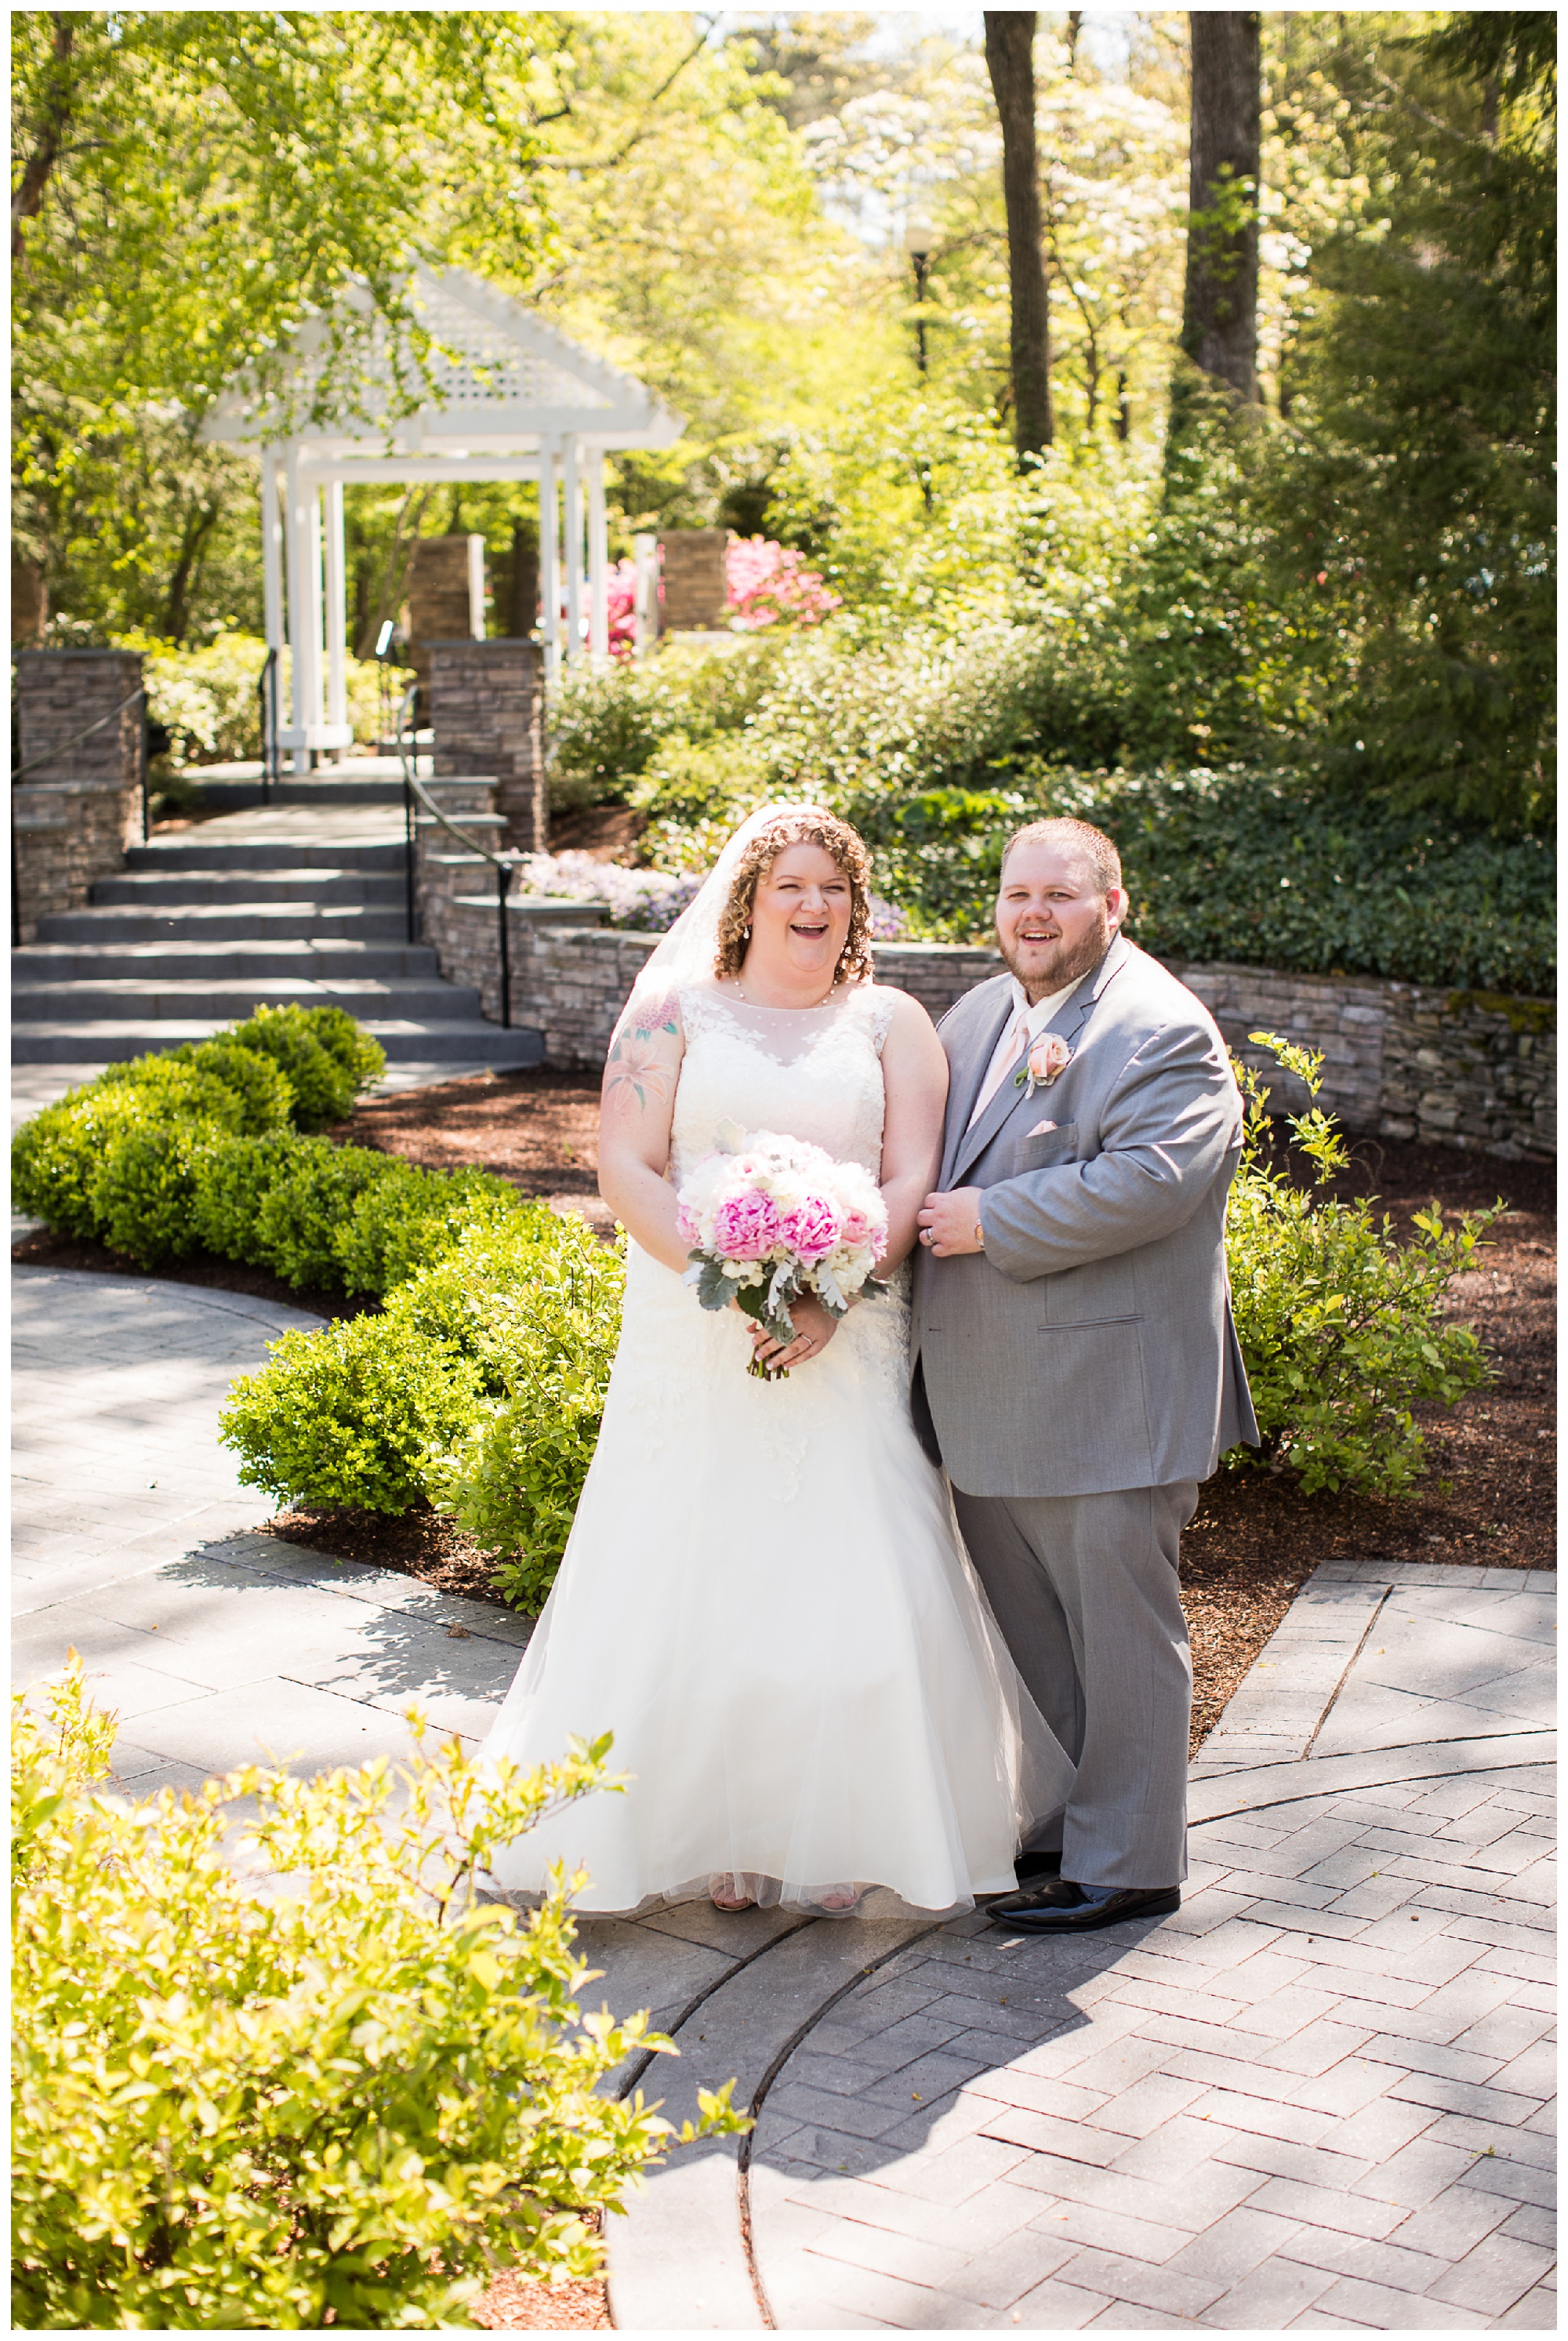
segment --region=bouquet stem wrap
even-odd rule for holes
[[[747,1134],[732,1122],[720,1125],[718,1148],[697,1162],[678,1191],[676,1231],[691,1248],[686,1276],[704,1309],[721,1310],[733,1303],[784,1346],[796,1338],[790,1306],[810,1292],[837,1319],[860,1293],[883,1290],[871,1274],[887,1235],[887,1212],[875,1180],[861,1164],[836,1161],[824,1150],[806,1141],[764,1131]],[[747,1371],[765,1380],[787,1378],[787,1371],[754,1360]]]

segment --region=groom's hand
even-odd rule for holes
[[[984,1190],[966,1188],[945,1193],[929,1193],[918,1216],[920,1244],[937,1258],[974,1253],[984,1250],[979,1218]]]

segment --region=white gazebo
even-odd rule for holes
[[[417,268],[410,304],[434,344],[424,364],[431,390],[414,413],[393,414],[394,381],[412,363],[391,350],[385,327],[372,334],[355,411],[288,429],[283,406],[237,383],[221,396],[202,428],[207,441],[234,444],[260,457],[263,517],[265,633],[269,646],[293,650],[290,722],[278,738],[303,771],[312,752],[350,745],[345,682],[346,599],[343,486],[356,482],[539,481],[540,583],[546,673],[581,651],[586,569],[589,652],[605,655],[608,646],[604,454],[613,449],[671,446],[685,422],[632,376],[602,361],[523,306],[463,271]],[[310,318],[294,338],[290,409],[308,413],[332,330],[327,320]],[[365,314],[369,296],[356,286],[345,304]]]

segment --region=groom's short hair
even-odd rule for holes
[[[1019,829],[1008,839],[1003,856],[1002,875],[1004,879],[1006,864],[1014,849],[1022,844],[1037,842],[1067,847],[1081,852],[1090,865],[1097,889],[1103,896],[1122,884],[1122,869],[1118,851],[1111,839],[1097,828],[1078,819],[1065,816],[1040,819]]]

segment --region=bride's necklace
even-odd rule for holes
[[[801,1010],[774,1010],[770,1012],[814,1012],[828,1003],[840,987],[836,975],[834,981],[820,1000]],[[753,1001],[745,993],[739,976],[729,979],[738,997],[744,1004],[757,1006],[767,1011],[770,1004]]]

